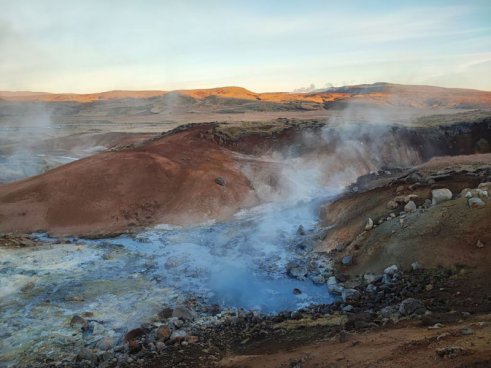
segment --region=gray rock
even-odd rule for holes
[[[471,208],[477,208],[477,209],[485,207],[486,204],[482,199],[475,197],[468,199],[468,206]]]
[[[392,306],[388,306],[383,308],[379,311],[380,316],[383,318],[398,318],[398,313],[396,308]]]
[[[347,305],[345,306],[341,309],[345,312],[352,312],[354,308],[352,305]]]
[[[479,239],[476,244],[476,247],[479,248],[484,248],[484,245]]]
[[[404,211],[409,213],[414,212],[417,210],[417,207],[414,201],[409,201],[404,207]]]
[[[388,275],[392,275],[396,274],[399,270],[397,265],[391,265],[384,270],[384,274]]]
[[[325,278],[321,275],[317,275],[317,276],[312,277],[312,281],[313,283],[318,285],[326,283],[326,282]]]
[[[449,189],[445,188],[441,189],[436,189],[432,190],[432,205],[436,205],[445,201],[451,200],[452,198],[452,193]]]
[[[413,271],[422,269],[423,268],[421,263],[417,261],[411,264],[411,267]]]
[[[327,282],[328,290],[331,293],[341,295],[344,289],[345,288],[341,285],[339,285],[337,281],[335,276],[330,276]]]
[[[365,226],[365,230],[367,230],[368,231],[373,229],[374,225],[373,220],[370,218],[369,217]]]
[[[341,293],[343,301],[346,302],[355,301],[359,300],[360,296],[360,293],[355,289],[343,289],[342,293]]]
[[[380,275],[376,275],[372,273],[365,273],[363,277],[365,281],[369,284],[373,283],[380,280],[382,276]]]
[[[414,314],[424,314],[426,310],[426,308],[423,303],[419,300],[414,298],[408,298],[404,300],[400,304],[399,308],[399,312],[401,315],[408,316]]]
[[[353,258],[352,256],[348,255],[342,258],[341,262],[343,266],[348,266],[352,264]]]
[[[194,312],[185,306],[176,306],[173,311],[172,316],[180,319],[184,321],[191,321],[195,319],[195,315]]]
[[[77,358],[80,360],[86,360],[93,364],[97,363],[97,356],[92,350],[85,348],[81,348],[78,354]]]
[[[286,267],[288,276],[292,277],[293,278],[301,280],[305,280],[306,277],[308,273],[307,265],[299,261],[293,261],[288,263]]]
[[[340,252],[344,251],[345,247],[346,249],[346,244],[344,243],[338,243],[336,246],[336,251]]]
[[[369,284],[366,288],[366,291],[370,293],[375,293],[377,291],[377,287],[373,284]]]
[[[180,341],[185,339],[187,335],[187,332],[183,330],[176,330],[174,331],[173,331],[169,339],[172,342]]]

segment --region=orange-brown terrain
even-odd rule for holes
[[[369,85],[343,87],[309,93],[255,93],[239,87],[175,91],[114,91],[96,94],[54,94],[23,92],[0,92],[0,127],[14,133],[2,139],[0,165],[13,170],[0,185],[0,233],[0,243],[12,248],[20,244],[32,245],[26,234],[44,231],[54,236],[106,237],[124,233],[134,234],[161,224],[192,226],[215,222],[227,222],[242,210],[293,198],[302,203],[305,188],[310,195],[325,187],[343,187],[334,198],[322,199],[316,226],[306,231],[300,226],[296,235],[301,241],[295,253],[306,256],[310,267],[320,257],[328,257],[332,266],[329,276],[315,279],[336,296],[332,303],[266,316],[239,309],[217,311],[215,306],[201,307],[199,298],[187,298],[180,311],[164,309],[154,320],[126,333],[120,347],[104,350],[99,343],[88,346],[75,357],[78,366],[199,367],[491,367],[491,265],[491,92],[379,83]],[[66,164],[52,163],[36,171],[36,175],[17,180],[19,163],[7,161],[23,147],[27,155],[77,155],[82,158]],[[74,316],[68,324],[88,334],[98,311]],[[32,134],[36,119],[47,113],[48,124]],[[407,312],[403,307],[408,298],[416,307]],[[122,250],[105,256],[110,263]],[[297,277],[290,267],[288,276]],[[174,267],[173,259],[165,267]]]

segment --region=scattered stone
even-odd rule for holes
[[[449,189],[445,188],[441,189],[436,189],[432,190],[432,205],[436,205],[445,201],[451,200],[452,198],[452,193]]]
[[[113,339],[109,337],[105,337],[100,340],[99,341],[96,346],[97,346],[98,349],[104,351],[110,350],[113,346]]]
[[[190,344],[194,344],[198,342],[199,341],[199,337],[198,336],[190,335],[186,337],[186,342],[188,342]]]
[[[167,319],[171,317],[172,317],[173,309],[171,308],[164,308],[158,313],[158,317],[162,319]]]
[[[403,185],[401,185],[397,187],[396,190],[396,194],[399,195],[399,194],[404,192],[405,188]]]
[[[476,247],[479,248],[484,248],[484,245],[479,239],[476,244]]]
[[[297,260],[289,262],[286,266],[287,271],[287,275],[293,278],[300,280],[305,280],[306,277],[308,273],[308,270],[306,264]]]
[[[445,325],[441,323],[437,323],[433,325],[428,327],[429,330],[438,329],[440,329],[444,327]]]
[[[384,274],[389,275],[393,275],[397,273],[399,269],[398,269],[397,265],[391,265],[384,270]]]
[[[304,236],[306,235],[304,228],[302,225],[299,225],[299,226],[296,232],[297,235]]]
[[[399,206],[397,202],[393,200],[389,200],[391,201],[388,201],[386,207],[388,208],[386,209],[392,210],[396,209]]]
[[[468,199],[468,205],[470,208],[474,208],[476,209],[485,207],[486,204],[482,199],[475,197]]]
[[[479,198],[482,199],[488,199],[488,191],[486,190],[479,189],[477,190]]]
[[[85,348],[81,348],[77,356],[78,360],[83,361],[81,360],[85,360],[93,364],[96,364],[97,362],[97,356],[92,350]]]
[[[141,328],[135,328],[137,329],[130,330],[130,331],[126,333],[124,340],[127,342],[129,342],[132,340],[134,340],[143,336],[146,335],[146,331]]]
[[[468,327],[465,327],[463,328],[459,331],[461,335],[465,336],[469,335],[473,335],[474,334],[474,330],[472,328]]]
[[[348,313],[353,311],[354,307],[353,306],[348,304],[349,305],[347,305],[342,308],[343,312],[344,312]]]
[[[491,182],[483,182],[478,185],[478,189],[485,190],[491,190]]]
[[[368,231],[373,229],[374,225],[373,220],[370,218],[369,217],[365,226],[365,230],[367,230]]]
[[[353,258],[352,256],[348,255],[342,258],[341,262],[343,266],[348,266],[352,264]]]
[[[380,275],[376,275],[372,273],[367,273],[363,275],[363,277],[366,283],[370,284],[375,282],[381,280],[382,276]]]
[[[344,287],[338,284],[338,283],[335,276],[330,276],[327,282],[328,290],[331,293],[340,295],[344,289]]]
[[[427,291],[431,291],[433,289],[433,285],[432,284],[428,284],[425,286],[425,290]]]
[[[221,177],[216,177],[215,179],[215,183],[221,186],[225,186],[225,180]]]
[[[73,327],[79,327],[83,330],[86,330],[88,326],[88,322],[82,317],[81,317],[78,315],[74,315],[70,321],[70,326]]]
[[[345,251],[344,250],[346,247],[345,243],[338,243],[336,246],[336,251],[339,252]]]
[[[449,346],[444,348],[438,349],[436,351],[437,355],[442,358],[455,358],[455,357],[467,354],[467,352],[463,347],[455,346]]]
[[[405,204],[404,211],[409,213],[414,212],[416,211],[417,207],[414,201],[410,200],[406,205]]]
[[[326,282],[325,278],[321,275],[317,275],[317,276],[312,277],[312,282],[315,284],[320,285],[325,283]]]
[[[411,264],[411,267],[413,271],[419,270],[423,268],[421,263],[417,261]]]
[[[156,338],[161,341],[165,341],[170,338],[172,332],[171,331],[168,326],[162,326],[158,328],[156,332]]]
[[[184,321],[191,321],[195,319],[195,314],[188,308],[184,306],[176,306],[173,311],[172,316],[180,319]]]
[[[342,293],[341,293],[343,301],[346,302],[355,301],[359,300],[360,296],[360,293],[355,289],[343,289]]]
[[[185,339],[187,335],[187,332],[183,330],[176,330],[172,332],[172,333],[169,340],[173,343],[179,343]]]
[[[437,341],[439,341],[447,337],[451,336],[452,335],[448,332],[445,332],[437,336]]]
[[[367,292],[371,293],[375,293],[377,291],[377,287],[373,284],[369,284],[366,289]]]
[[[408,316],[415,314],[424,314],[426,310],[426,308],[423,303],[419,300],[414,298],[408,298],[404,300],[400,304],[399,308],[399,312],[401,315]]]

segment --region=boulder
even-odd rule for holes
[[[360,293],[355,289],[344,289],[341,294],[342,296],[343,302],[345,302],[356,301],[360,299]]]
[[[176,306],[173,311],[172,316],[180,319],[184,321],[191,321],[195,319],[195,315],[193,311],[188,308],[184,306]]]
[[[477,209],[485,207],[486,204],[482,199],[475,197],[468,199],[468,205],[470,208],[474,208]]]
[[[389,275],[393,275],[397,273],[398,271],[398,266],[396,265],[391,265],[384,270],[384,274]]]
[[[158,328],[156,332],[156,338],[161,341],[165,341],[170,338],[170,337],[172,333],[168,326],[162,326]]]
[[[449,189],[445,188],[441,189],[436,189],[432,190],[432,205],[436,205],[445,201],[451,200],[452,198],[452,193]]]
[[[172,342],[176,342],[178,343],[184,340],[185,340],[186,336],[187,336],[187,332],[183,330],[176,330],[174,331],[173,331],[169,339],[171,343]]]
[[[423,303],[419,300],[414,298],[408,298],[404,300],[400,304],[399,308],[399,312],[401,315],[408,316],[415,314],[424,314],[426,310],[426,308]]]
[[[335,276],[330,276],[327,282],[328,291],[331,293],[341,295],[344,288],[341,284],[340,286],[337,281]]]
[[[417,207],[414,201],[411,200],[405,205],[404,210],[406,212],[415,212],[417,208]]]
[[[292,278],[303,280],[305,279],[308,273],[308,271],[307,266],[303,263],[299,261],[290,261],[286,266],[287,271],[287,275]]]

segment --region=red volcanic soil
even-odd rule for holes
[[[256,204],[256,198],[248,180],[239,169],[232,152],[207,139],[199,137],[211,126],[203,125],[160,138],[134,149],[102,153],[52,170],[42,175],[19,182],[0,186],[0,230],[6,232],[24,232],[43,230],[58,235],[92,235],[116,232],[157,223],[166,223],[184,225],[195,224],[212,219],[225,219],[242,207]],[[226,183],[222,186],[215,182],[216,177],[222,177]]]

